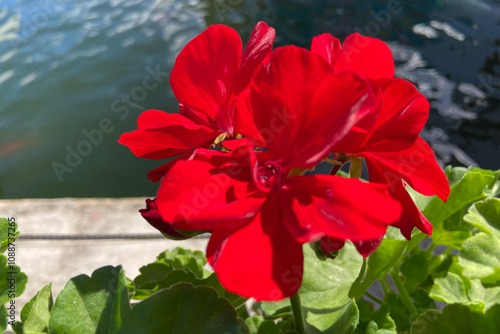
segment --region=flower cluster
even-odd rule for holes
[[[178,56],[171,74],[171,87],[180,104],[179,114],[150,109],[139,116],[137,130],[122,135],[119,142],[129,147],[135,155],[149,159],[162,159],[181,156],[147,174],[152,181],[161,181],[156,199],[147,201],[147,208],[140,211],[146,220],[170,238],[185,239],[202,232],[211,232],[206,256],[223,286],[229,291],[259,300],[278,300],[294,295],[300,286],[303,270],[302,244],[318,242],[326,254],[341,248],[346,240],[352,241],[362,255],[367,256],[377,248],[389,225],[397,226],[408,240],[414,227],[430,235],[433,227],[418,210],[406,190],[406,185],[425,195],[436,195],[445,201],[449,193],[448,181],[435,160],[432,149],[418,136],[428,117],[429,104],[410,82],[394,78],[394,65],[390,49],[382,41],[357,34],[351,35],[341,45],[338,39],[326,34],[315,37],[309,50],[290,45],[271,50],[276,32],[261,21],[254,29],[244,52],[240,37],[233,29],[220,25],[211,26],[187,44]],[[310,172],[320,163],[332,167],[328,175]],[[350,179],[336,175],[341,166],[350,162]],[[359,180],[364,160],[369,174],[369,182]]]

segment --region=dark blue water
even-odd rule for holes
[[[144,175],[161,163],[137,158],[116,142],[121,133],[135,129],[137,116],[143,111],[152,108],[175,112],[178,106],[170,90],[168,76],[176,55],[189,40],[210,24],[223,23],[238,29],[245,43],[256,21],[263,20],[277,29],[276,45],[294,44],[308,48],[313,36],[327,32],[342,39],[354,31],[383,39],[391,45],[397,64],[397,75],[415,83],[431,102],[431,116],[422,136],[430,142],[442,164],[477,165],[486,168],[500,168],[500,3],[492,1],[372,1],[368,3],[356,1],[312,1],[174,0],[99,0],[78,2],[66,0],[5,0],[0,3],[0,189],[2,198],[86,196],[152,196],[157,188]]]

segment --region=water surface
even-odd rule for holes
[[[135,129],[137,116],[143,111],[152,108],[175,112],[178,106],[169,88],[168,75],[177,54],[188,41],[210,24],[222,23],[236,28],[245,42],[256,22],[263,19],[277,30],[276,46],[291,44],[308,47],[313,36],[326,32],[343,39],[354,31],[383,39],[391,45],[397,65],[397,75],[415,83],[431,102],[430,120],[421,135],[432,144],[442,165],[477,165],[487,168],[500,168],[500,6],[497,2],[481,0],[429,1],[372,1],[368,3],[347,0],[335,1],[311,1],[175,0],[99,0],[78,2],[66,0],[5,0],[0,3],[0,188],[2,198],[54,197],[95,197],[152,196],[158,187],[146,179],[145,174],[161,163],[137,158],[116,142],[121,133]]]

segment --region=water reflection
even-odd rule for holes
[[[277,29],[276,47],[291,43],[308,48],[313,36],[326,32],[343,39],[354,30],[389,41],[397,63],[397,75],[415,83],[431,102],[431,116],[422,136],[430,142],[442,164],[478,165],[488,168],[500,168],[500,30],[500,5],[494,1],[478,0],[429,0],[420,2],[329,0],[312,1],[257,0],[97,0],[82,2],[55,0],[49,4],[36,0],[3,0],[0,6],[0,89],[2,96],[0,111],[0,185],[6,198],[28,197],[101,196],[144,196],[154,194],[156,187],[145,178],[145,173],[159,163],[134,158],[127,149],[116,144],[119,135],[134,128],[137,116],[144,110],[152,108],[174,112],[178,109],[168,83],[168,76],[176,55],[189,40],[210,24],[222,23],[235,27],[246,41],[256,21],[263,20]],[[102,139],[92,143],[87,134],[95,130],[102,131]],[[67,167],[60,179],[54,169],[54,161]],[[109,134],[100,130],[104,119],[110,120]],[[71,151],[79,154],[81,159],[72,159]],[[92,144],[85,152],[84,140]],[[152,88],[147,89],[145,79]]]

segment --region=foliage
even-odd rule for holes
[[[304,245],[304,274],[300,291],[307,333],[353,333],[357,334],[430,333],[499,333],[500,301],[500,226],[499,171],[495,172],[478,169],[448,168],[446,172],[451,184],[451,195],[446,203],[435,197],[426,197],[410,191],[418,206],[434,227],[432,239],[416,230],[408,242],[397,229],[390,228],[377,251],[364,260],[351,243],[346,243],[335,259],[318,257],[313,245]],[[72,278],[53,303],[50,285],[43,287],[22,311],[20,321],[13,326],[16,333],[228,333],[271,334],[296,333],[289,299],[278,302],[253,302],[229,292],[222,287],[215,274],[208,270],[206,258],[202,252],[178,248],[160,253],[155,261],[142,267],[138,276],[128,280],[122,267],[104,267],[96,270],[91,277],[83,275]],[[23,291],[26,281],[19,280],[19,291]],[[3,255],[0,259],[1,269],[7,265]],[[8,302],[5,292],[1,292],[2,303]],[[9,223],[2,218],[2,224]]]

